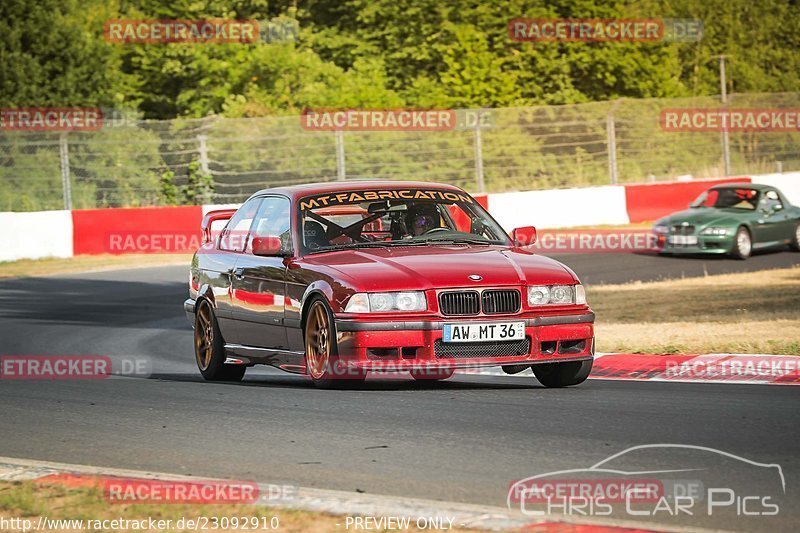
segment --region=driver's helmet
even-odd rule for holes
[[[405,222],[408,230],[413,236],[417,236],[422,235],[434,228],[440,227],[440,213],[435,203],[425,202],[410,204],[407,209]]]

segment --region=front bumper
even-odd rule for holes
[[[188,320],[192,326],[194,326],[195,316],[195,310],[196,300],[191,298],[185,300],[183,305],[184,311]]]
[[[733,237],[728,235],[721,236],[707,235],[698,235],[698,243],[693,245],[673,244],[669,244],[662,234],[658,240],[658,244],[662,253],[679,254],[718,254],[722,255],[730,252],[733,246]]]
[[[442,368],[452,369],[504,365],[528,365],[552,362],[592,359],[594,352],[594,312],[583,312],[579,314],[529,317],[485,317],[455,318],[451,320],[373,321],[336,319],[339,362],[347,368],[363,370],[403,371]],[[525,321],[525,341],[510,342],[454,343],[442,343],[442,326],[446,323],[474,323],[521,322]]]

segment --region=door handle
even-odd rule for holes
[[[236,280],[240,280],[244,279],[244,268],[240,267],[233,270],[233,276]]]

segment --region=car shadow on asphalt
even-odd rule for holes
[[[125,281],[118,279],[96,279],[65,277],[33,277],[0,280],[0,319],[14,319],[38,325],[45,324],[143,329],[150,328],[177,330],[191,329],[185,317],[182,305],[187,295],[187,287],[184,283],[156,281]]]
[[[496,390],[519,389],[544,389],[534,377],[514,378],[510,381],[506,377],[488,376],[466,376],[456,377],[443,381],[417,381],[412,378],[375,376],[370,376],[362,386],[344,386],[337,391],[406,391],[429,390]],[[309,378],[299,375],[259,375],[245,378],[243,382],[205,382],[199,374],[173,373],[157,373],[150,375],[149,379],[165,381],[206,383],[216,385],[224,385],[242,387],[299,389],[316,389]]]

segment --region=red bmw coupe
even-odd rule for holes
[[[206,380],[242,380],[247,367],[263,363],[309,376],[318,387],[362,384],[368,372],[408,372],[416,379],[447,380],[456,369],[498,366],[511,375],[530,367],[539,381],[549,388],[583,383],[591,371],[594,351],[593,314],[586,302],[585,291],[574,272],[561,263],[525,249],[537,238],[534,227],[517,228],[510,237],[472,196],[452,185],[415,182],[341,182],[268,189],[254,194],[238,210],[210,211],[202,222],[204,242],[193,258],[190,275],[190,297],[183,306],[194,327],[195,361]],[[227,221],[221,233],[212,233],[213,222]]]

